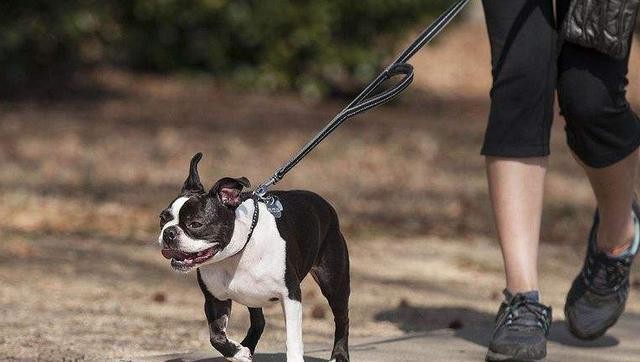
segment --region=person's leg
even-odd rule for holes
[[[552,119],[556,71],[555,53],[556,35],[554,25],[552,0],[485,0],[483,2],[491,49],[493,83],[491,91],[491,108],[482,152],[485,156],[490,195],[497,232],[503,255],[508,290],[513,293],[537,290],[537,254],[544,182],[549,145],[549,138]]]
[[[506,277],[506,287],[512,293],[518,293],[538,290],[537,260],[539,235],[543,196],[544,178],[547,166],[547,157],[521,158],[486,157],[489,189],[496,227],[502,251]]]
[[[633,226],[630,210],[636,178],[636,170],[639,159],[637,148],[640,143],[640,122],[631,109],[625,97],[625,88],[627,84],[628,58],[621,60],[567,42],[562,48],[559,59],[558,99],[566,122],[567,142],[574,153],[575,158],[584,169],[588,177],[597,201],[600,219],[597,237],[598,246],[603,250],[615,252],[622,244],[628,243],[633,234]],[[563,17],[566,5],[568,1],[562,0],[559,7],[559,16]]]
[[[597,201],[597,211],[589,237],[586,260],[580,273],[575,279],[567,295],[565,313],[570,331],[579,338],[590,339],[604,334],[617,320],[624,310],[629,290],[629,277],[631,264],[637,252],[640,241],[640,225],[637,221],[640,211],[636,204],[632,207],[637,164],[639,160],[638,147],[640,143],[640,121],[630,107],[624,95],[627,83],[628,59],[615,59],[599,52],[566,42],[562,48],[559,58],[558,96],[561,109],[566,121],[567,143],[587,174]],[[568,5],[569,0],[560,0],[558,10],[559,20],[563,17]]]
[[[540,360],[546,356],[546,339],[551,321],[551,309],[539,303],[537,279],[537,257],[544,179],[549,148],[549,137],[553,112],[556,58],[555,54],[556,38],[551,0],[484,0],[483,4],[491,48],[493,84],[491,91],[491,108],[482,152],[485,156],[490,195],[497,232],[503,255],[507,284],[504,300],[497,315],[495,328],[487,353],[487,360]]]

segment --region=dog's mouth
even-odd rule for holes
[[[195,253],[188,253],[173,249],[166,248],[162,249],[162,254],[166,259],[170,259],[173,268],[179,270],[187,270],[205,262],[214,256],[219,250],[217,245]]]

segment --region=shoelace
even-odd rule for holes
[[[611,258],[603,253],[599,252],[595,256],[589,255],[587,259],[587,265],[584,272],[584,278],[588,286],[600,291],[615,292],[623,286],[628,277],[628,262],[624,259]]]
[[[549,330],[550,319],[547,307],[539,303],[528,300],[524,295],[518,294],[512,298],[510,302],[506,306],[504,323],[509,328],[517,330],[524,328],[529,328],[536,326],[540,328],[547,334]],[[530,323],[535,320],[535,324]],[[533,315],[533,319],[529,317]]]

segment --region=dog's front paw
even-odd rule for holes
[[[240,346],[240,348],[233,357],[227,357],[227,360],[234,362],[252,362],[252,355],[248,347]]]

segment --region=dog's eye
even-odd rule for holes
[[[191,228],[199,228],[203,226],[203,224],[199,222],[195,221],[188,224],[190,225],[187,225]]]

